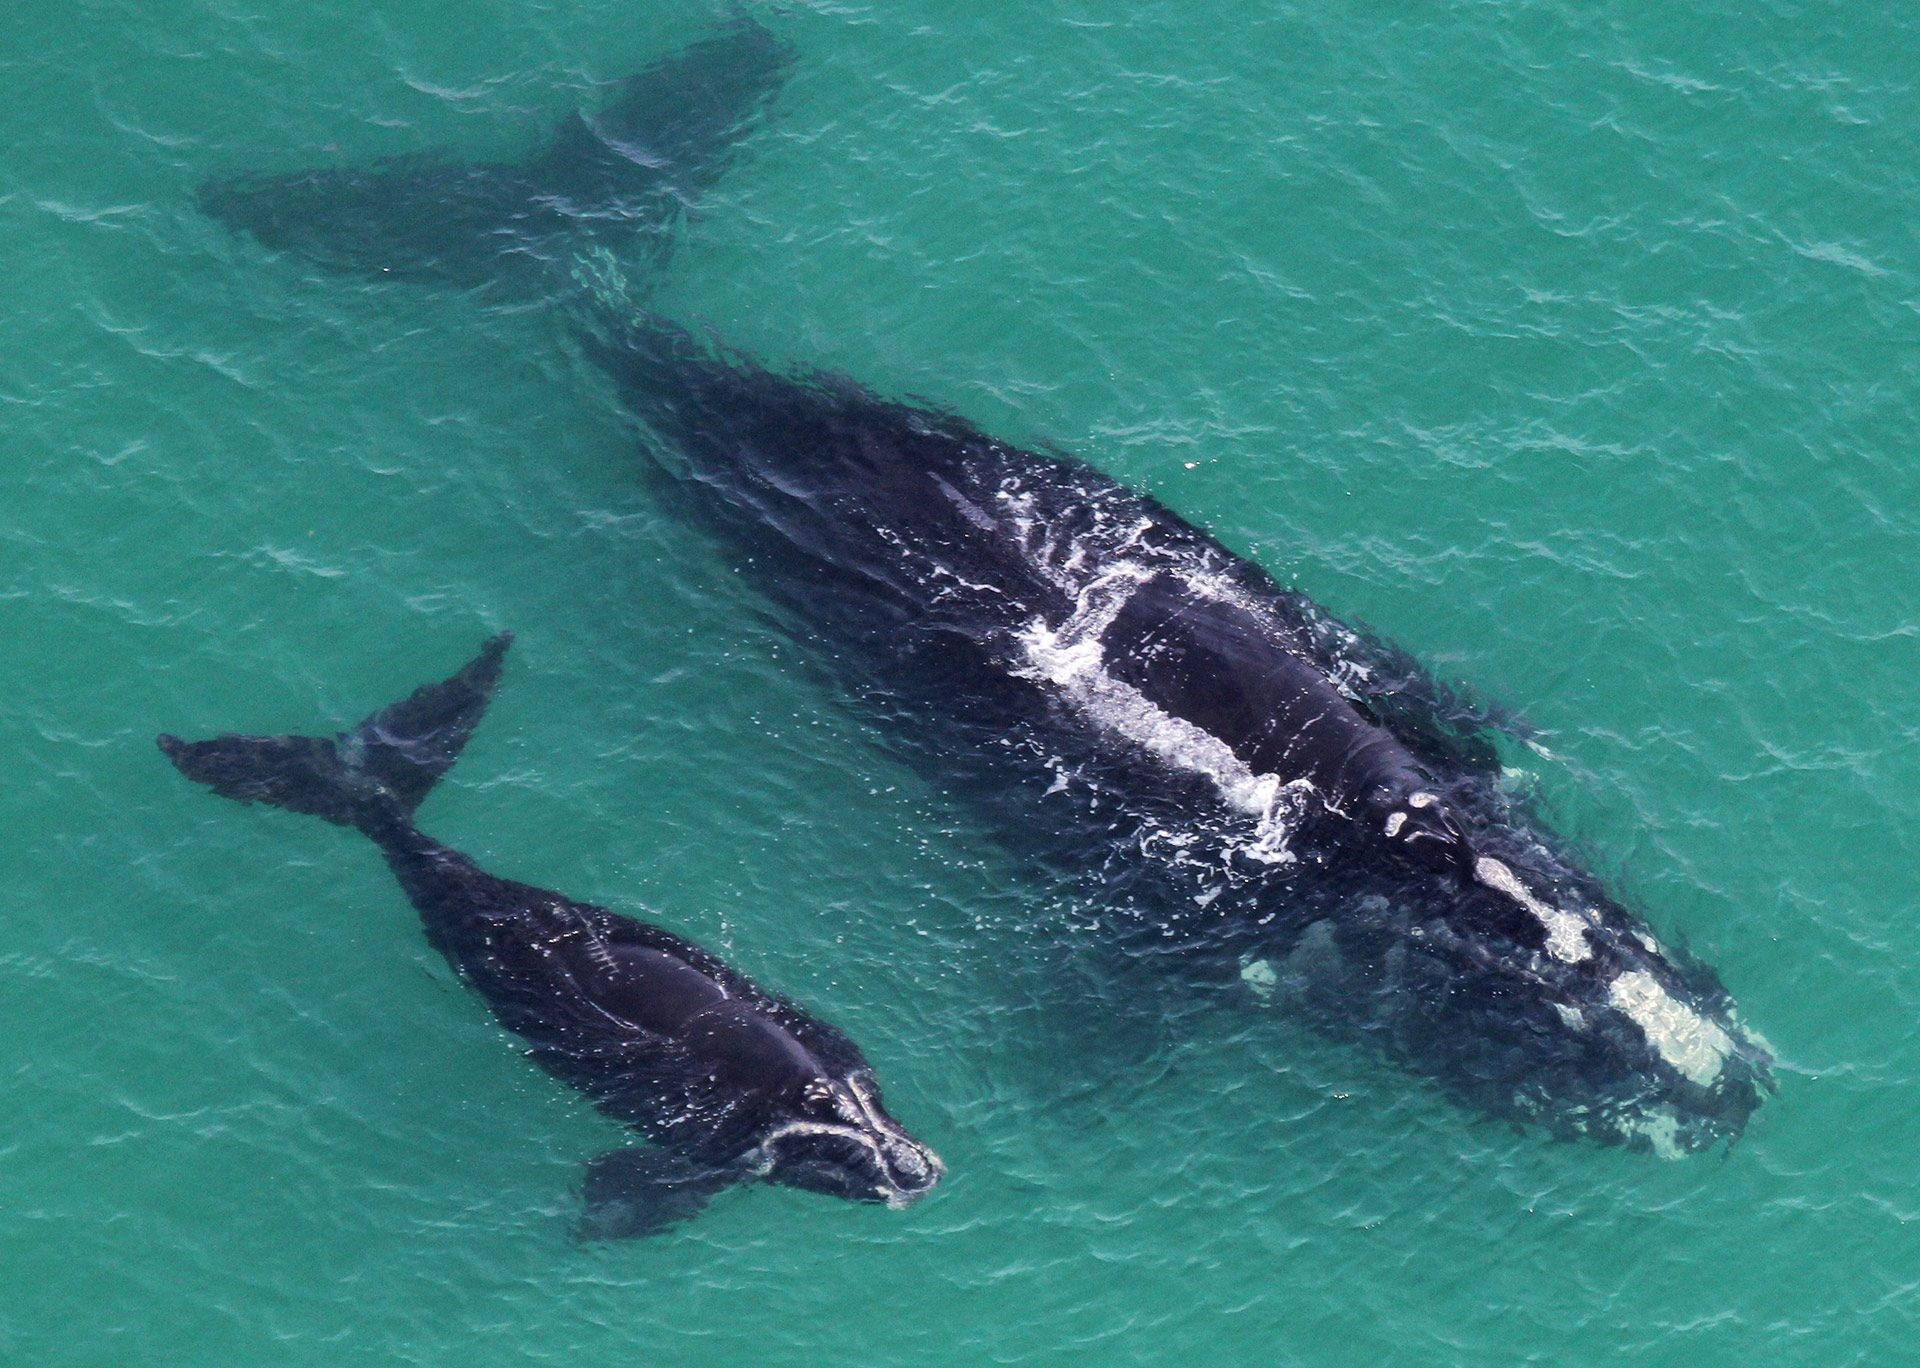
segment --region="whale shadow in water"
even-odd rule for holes
[[[503,634],[451,679],[423,688],[337,737],[228,735],[194,743],[163,734],[159,747],[184,775],[235,801],[282,807],[356,829],[375,843],[420,916],[427,938],[546,1072],[586,1095],[599,1110],[653,1143],[611,1150],[588,1165],[582,1235],[608,1239],[651,1234],[698,1211],[715,1192],[757,1180],[903,1208],[927,1194],[945,1171],[939,1159],[887,1114],[872,1070],[852,1040],[789,1000],[764,990],[710,953],[646,922],[496,876],[418,830],[413,813],[459,756],[493,696],[509,639]]]

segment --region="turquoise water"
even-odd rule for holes
[[[713,22],[699,4],[346,3],[321,11],[109,0],[0,15],[9,155],[0,166],[0,458],[8,475],[0,711],[9,874],[0,955],[10,1117],[0,1161],[0,1359],[17,1364],[1000,1363],[1907,1363],[1920,1351],[1920,949],[1920,582],[1917,21],[1894,8],[1699,5],[1669,14],[1567,5],[1288,8],[1248,22],[1243,5],[794,5],[767,18],[798,51],[795,76],[658,281],[655,303],[772,360],[814,363],[947,404],[1008,438],[1078,451],[1541,727],[1548,807],[1658,926],[1714,964],[1780,1056],[1781,1089],[1734,1152],[1677,1163],[1512,1134],[1247,1001],[1089,1010],[1048,899],[812,673],[718,551],[648,498],[614,397],[547,308],[339,280],[230,236],[192,208],[201,178],[447,146],[496,157]],[[846,1026],[881,1070],[893,1110],[948,1160],[947,1183],[905,1214],[768,1189],[731,1193],[674,1235],[620,1247],[571,1240],[579,1164],[618,1133],[530,1066],[430,952],[384,866],[358,836],[192,790],[151,749],[151,734],[339,725],[452,667],[501,626],[521,640],[488,723],[422,818],[495,871],[653,917]]]

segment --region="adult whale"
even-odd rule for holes
[[[601,329],[589,343],[699,515],[862,698],[935,739],[920,751],[956,788],[989,807],[1015,842],[1088,881],[1119,912],[1110,925],[1142,948],[1226,949],[1256,990],[1286,992],[1312,1020],[1363,1040],[1475,1107],[1552,1130],[1677,1155],[1736,1138],[1771,1084],[1769,1059],[1710,970],[1662,945],[1503,784],[1494,724],[1401,653],[1347,626],[1162,505],[1068,456],[1018,450],[950,414],[878,397],[840,376],[775,373],[668,324],[643,318]]]
[[[227,735],[195,743],[161,735],[160,748],[185,775],[238,802],[264,802],[358,829],[376,843],[420,916],[428,938],[545,1071],[588,1096],[599,1110],[654,1142],[653,1148],[619,1147],[589,1163],[584,1232],[599,1237],[644,1236],[696,1211],[715,1193],[735,1183],[762,1180],[900,1208],[924,1196],[944,1173],[941,1161],[886,1113],[873,1073],[853,1041],[793,1003],[758,986],[705,950],[650,924],[481,871],[470,858],[421,833],[412,813],[461,752],[492,696],[509,639],[503,634],[457,674],[373,715],[341,737]]]
[[[619,304],[605,291],[588,342],[681,484],[686,509],[709,524],[833,667],[923,762],[997,818],[1010,843],[1085,881],[1115,936],[1139,947],[1187,949],[1189,963],[1232,963],[1257,990],[1283,992],[1313,1021],[1363,1041],[1472,1106],[1550,1129],[1677,1154],[1736,1137],[1770,1085],[1769,1061],[1708,969],[1663,948],[1501,783],[1493,726],[1399,653],[1342,624],[1164,507],[1071,458],[1017,450],[948,414],[879,398],[838,377],[777,373]],[[473,216],[458,194],[439,223],[428,188],[343,174],[359,211],[431,244],[436,273],[462,279],[500,267],[497,233],[460,234]],[[735,114],[764,98],[771,47],[742,28],[695,64]],[[278,246],[306,247],[278,227],[278,185],[299,196],[298,179],[253,182],[241,202],[206,197],[207,207]],[[544,156],[489,182],[522,187],[553,168]],[[701,120],[694,149],[741,125],[732,117]],[[563,238],[540,228],[533,257],[564,255]]]

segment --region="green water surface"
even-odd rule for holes
[[[1656,925],[1713,963],[1780,1057],[1780,1090],[1733,1152],[1677,1163],[1517,1135],[1246,1002],[1198,1003],[1175,1019],[1085,1008],[1059,982],[1061,939],[1040,889],[834,698],[714,548],[649,498],[614,397],[550,309],[335,279],[228,235],[192,207],[202,177],[444,147],[505,157],[612,80],[708,30],[717,13],[691,1],[343,0],[325,7],[186,0],[54,0],[0,11],[0,456],[1,1056],[0,1363],[29,1365],[999,1364],[1900,1364],[1920,1361],[1920,410],[1920,17],[1903,5],[1695,5],[794,2],[764,16],[798,51],[793,79],[656,284],[655,304],[771,360],[823,366],[949,405],[1013,441],[1058,443],[1164,499],[1346,616],[1367,621],[1542,728],[1547,805]],[[948,1161],[943,1188],[905,1214],[768,1189],[734,1192],[664,1239],[586,1247],[571,1238],[579,1164],[619,1134],[528,1064],[433,954],[375,852],[353,833],[209,798],[164,765],[151,735],[338,726],[448,670],[501,627],[521,638],[494,712],[422,820],[496,871],[657,919],[845,1026],[877,1064],[894,1110]]]

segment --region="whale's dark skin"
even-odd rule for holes
[[[1392,648],[1346,626],[1160,504],[1068,456],[1019,450],[946,413],[880,398],[837,376],[777,374],[669,325],[644,319],[598,330],[589,342],[679,485],[678,503],[709,526],[834,671],[880,716],[914,723],[923,767],[991,810],[1014,845],[1088,878],[1085,896],[1125,908],[1118,933],[1158,952],[1172,942],[1232,949],[1254,989],[1283,988],[1318,1021],[1364,1038],[1473,1106],[1555,1131],[1677,1154],[1736,1137],[1770,1084],[1767,1053],[1740,1025],[1712,973],[1661,946],[1503,785],[1494,722]]]
[[[774,371],[648,316],[564,264],[567,224],[539,217],[526,258],[562,264],[545,288],[587,306],[585,347],[614,380],[671,480],[665,497],[712,532],[825,666],[919,768],[987,814],[1010,847],[1076,884],[1080,905],[1106,909],[1104,940],[1143,954],[1235,969],[1255,993],[1285,996],[1311,1020],[1368,1044],[1476,1109],[1549,1129],[1676,1155],[1736,1137],[1770,1085],[1769,1060],[1707,968],[1665,949],[1502,781],[1500,727],[1397,650],[1346,625],[1168,509],[1067,455],[1020,450],[949,414],[877,396],[840,377]],[[502,270],[498,214],[476,232],[471,197],[397,175],[373,181],[345,174],[341,220],[305,211],[295,182],[251,182],[246,198],[205,197],[208,209],[269,243],[365,270],[353,223],[371,213],[398,257],[423,243],[434,274],[463,281]],[[695,120],[683,143],[688,167],[713,167],[770,88],[774,47],[745,25],[686,65],[662,63],[646,109],[672,109],[665,86],[693,71],[697,107],[742,115]],[[511,188],[575,174],[549,153],[487,182]],[[586,214],[574,239],[604,248],[603,224]],[[321,243],[285,225],[322,224]],[[514,210],[505,237],[524,234]]]
[[[427,937],[546,1072],[588,1096],[599,1110],[651,1140],[654,1148],[619,1148],[591,1163],[586,1181],[587,1233],[607,1237],[646,1234],[697,1210],[710,1195],[734,1183],[760,1180],[902,1207],[929,1192],[944,1171],[939,1160],[885,1113],[872,1071],[853,1041],[784,998],[767,992],[708,952],[645,922],[490,874],[414,826],[411,813],[463,747],[498,681],[504,636],[453,678],[419,691],[340,738],[226,736],[192,744],[164,735],[159,746],[184,774],[236,800],[266,802],[355,827],[375,841],[421,918]]]
[[[394,157],[371,164],[291,172],[222,174],[203,183],[197,196],[202,210],[274,249],[299,254],[331,269],[367,277],[478,288],[514,281],[541,281],[596,241],[614,242],[631,255],[640,243],[656,261],[670,249],[679,223],[731,166],[742,133],[783,82],[793,60],[788,44],[743,16],[710,38],[691,44],[617,84],[595,115],[568,117],[532,155],[519,161],[473,162],[442,153]]]

